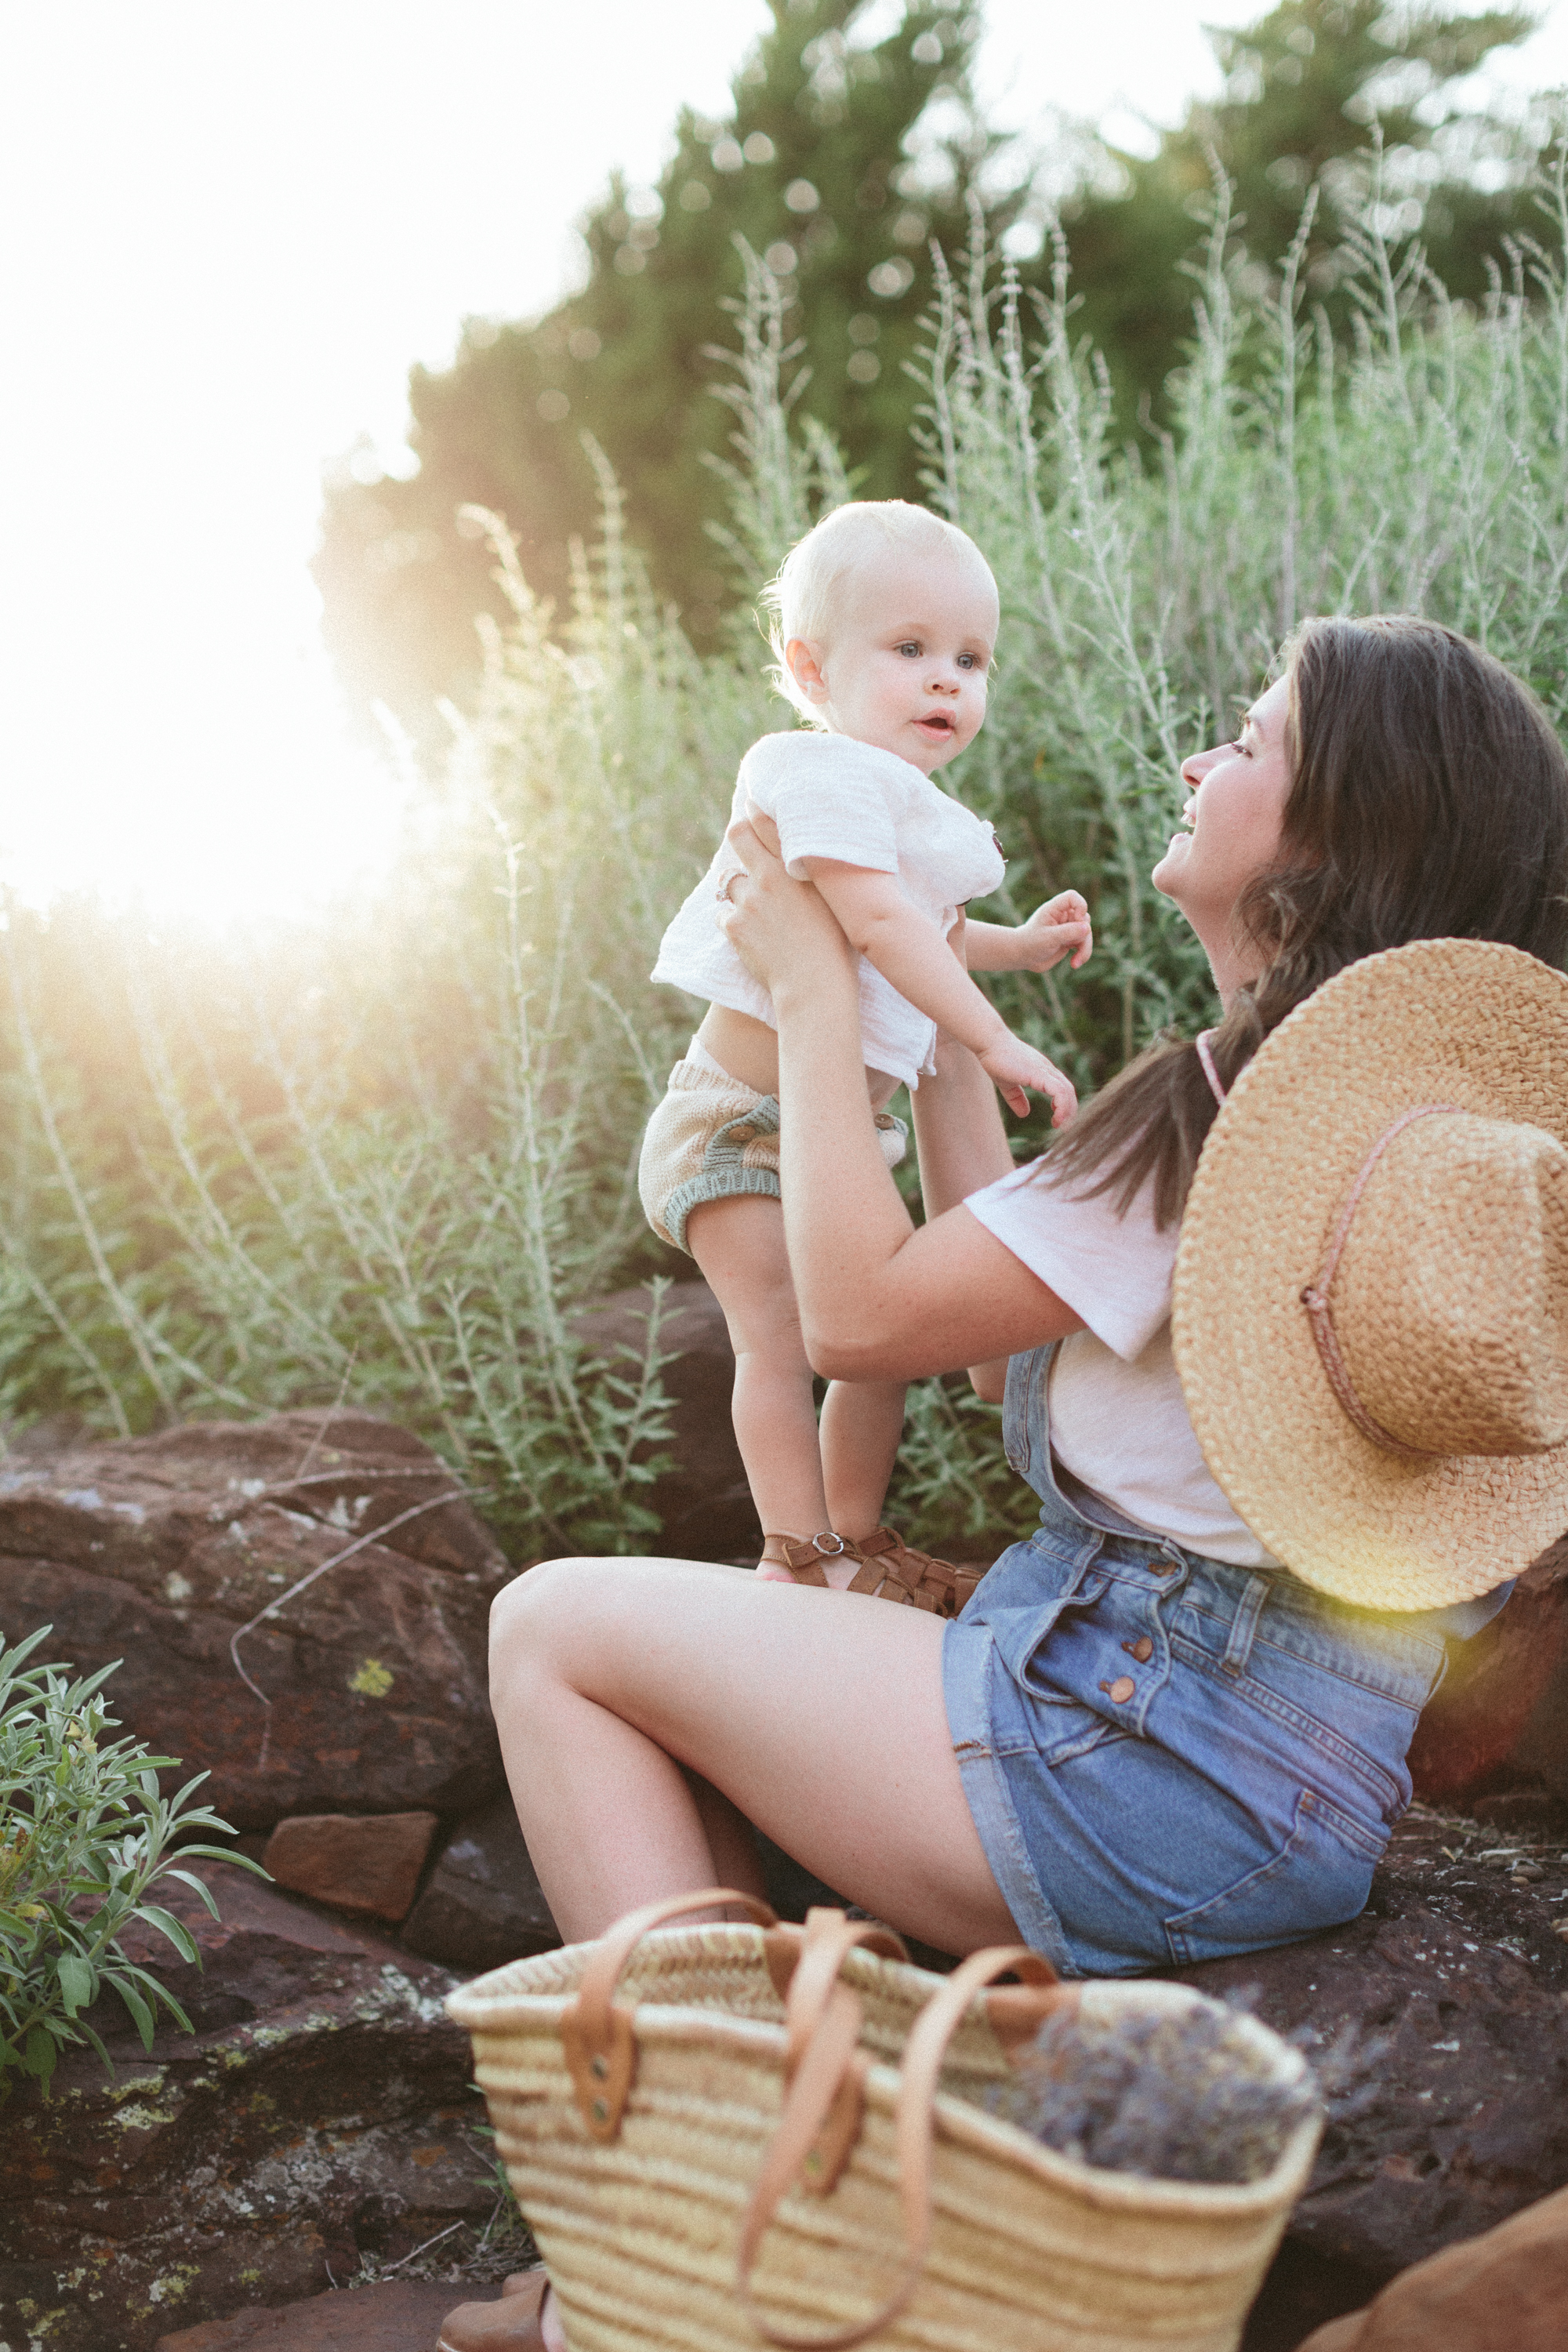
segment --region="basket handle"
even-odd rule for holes
[[[908,1963],[909,1954],[901,1937],[880,1922],[851,1919],[842,1910],[815,1906],[807,1910],[804,1940],[790,1979],[785,2019],[787,2032],[786,2079],[792,2080],[822,2017],[849,1950],[864,1947],[887,1958]]]
[[[787,1989],[785,2020],[787,2035],[784,2076],[787,2090],[815,2043],[830,2003],[842,1994],[833,2048],[853,2006],[855,2044],[842,2065],[828,2105],[796,2166],[802,2184],[810,2193],[826,2196],[834,2188],[861,2131],[868,2060],[858,2045],[864,2011],[858,1995],[838,1982],[843,1962],[852,1949],[865,1947],[891,1960],[908,1961],[907,1948],[896,1932],[875,1921],[849,1919],[844,1912],[824,1906],[811,1907]]]
[[[948,2045],[977,1990],[1009,1969],[1041,1989],[1058,1988],[1057,1973],[1042,1956],[1022,1946],[984,1948],[961,1964],[921,2010],[904,2046],[895,2129],[906,2254],[905,2273],[887,2302],[867,2320],[825,2335],[805,2336],[777,2327],[756,2307],[749,2283],[762,2240],[829,2116],[846,2073],[865,2062],[858,2045],[862,2005],[847,1987],[835,1984],[814,2039],[801,2059],[742,2222],[737,2254],[737,2294],[758,2333],[784,2352],[848,2352],[879,2332],[905,2309],[921,2282],[929,2249],[931,2220],[931,2182],[936,2088]],[[1077,1988],[1061,1987],[1059,1999],[1076,2001]]]
[[[698,1909],[737,1905],[764,1929],[777,1927],[776,1916],[766,1904],[734,1889],[712,1888],[663,1899],[632,1911],[613,1924],[593,1947],[584,1967],[575,2001],[563,2015],[560,2030],[563,2051],[584,2126],[593,2138],[609,2143],[617,2137],[635,2073],[636,2045],[631,2010],[613,1999],[622,1973],[643,1937],[660,1924]]]

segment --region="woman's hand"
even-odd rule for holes
[[[727,895],[716,909],[719,924],[753,975],[776,1001],[794,981],[813,978],[836,966],[853,980],[856,971],[855,953],[832,911],[812,884],[792,879],[779,856],[777,830],[767,814],[755,810],[751,817],[736,821],[727,832],[726,842],[745,870],[726,886]]]

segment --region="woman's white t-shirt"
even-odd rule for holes
[[[967,1210],[1079,1316],[1087,1328],[1062,1341],[1052,1362],[1048,1397],[1052,1453],[1067,1472],[1131,1521],[1205,1556],[1245,1569],[1279,1565],[1237,1515],[1206,1467],[1186,1408],[1173,1359],[1170,1317],[1179,1226],[1158,1231],[1153,1222],[1152,1184],[1144,1186],[1123,1217],[1107,1197],[1078,1198],[1047,1182],[1037,1161],[966,1199]]]
[[[819,857],[894,876],[904,895],[946,935],[963,903],[996,889],[1005,868],[991,828],[902,758],[842,735],[803,730],[763,737],[741,762],[731,821],[744,815],[750,801],[775,820],[786,869],[797,879],[806,878],[802,861]],[[716,920],[716,897],[721,883],[744,870],[727,842],[721,842],[707,873],[681,907],[664,937],[651,978],[777,1026],[771,997],[748,971]],[[858,970],[863,1060],[913,1088],[934,1066],[935,1024],[861,957]]]

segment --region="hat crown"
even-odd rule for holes
[[[1355,1393],[1372,1419],[1404,1445],[1432,1455],[1521,1456],[1544,1453],[1568,1441],[1568,1152],[1553,1134],[1527,1123],[1461,1114],[1422,1118],[1390,1140],[1356,1205],[1333,1281],[1333,1321]]]

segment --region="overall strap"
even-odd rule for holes
[[[1227,1091],[1220,1080],[1212,1053],[1209,1041],[1217,1032],[1212,1028],[1200,1034],[1194,1041],[1195,1049],[1208,1084],[1217,1105],[1223,1108]]]

